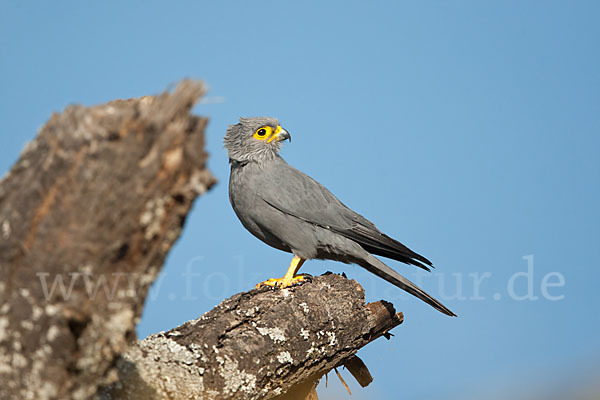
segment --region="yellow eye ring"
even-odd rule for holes
[[[263,126],[256,130],[253,136],[255,139],[260,140],[265,140],[270,137],[273,131],[272,127],[268,126]]]

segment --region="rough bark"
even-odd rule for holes
[[[93,398],[99,386],[116,381],[116,359],[135,337],[134,328],[141,311],[147,291],[160,269],[168,251],[179,235],[187,213],[196,197],[210,188],[216,182],[205,166],[207,155],[204,151],[204,128],[208,119],[190,115],[190,108],[204,92],[201,83],[187,81],[182,83],[171,93],[110,103],[94,107],[70,106],[62,113],[53,115],[34,140],[27,145],[16,164],[0,183],[0,398],[44,399],[57,398]],[[65,290],[63,294],[59,285],[61,279]]]
[[[367,385],[370,381],[368,371],[354,355],[357,350],[401,323],[403,319],[402,313],[396,314],[391,304],[382,301],[365,305],[364,291],[359,284],[338,275],[328,274],[314,279],[311,283],[283,290],[261,289],[235,295],[199,318],[169,331],[152,335],[133,346],[118,363],[120,382],[106,389],[102,395],[103,399],[187,399],[192,398],[215,399],[296,399],[314,398],[314,388],[320,376],[347,361],[349,369],[360,376],[359,382]]]

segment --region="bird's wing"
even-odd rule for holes
[[[272,207],[286,214],[337,233],[358,243],[368,252],[390,258],[428,270],[432,263],[424,257],[416,253],[397,241],[379,231],[375,225],[362,216],[347,207],[326,188],[312,178],[283,162],[276,168],[264,172],[270,184],[257,188],[258,195]]]

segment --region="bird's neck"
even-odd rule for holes
[[[275,163],[285,163],[285,160],[278,154],[273,152],[267,155],[269,156],[240,159],[229,158],[229,163],[230,161],[231,168],[240,168],[250,164],[256,165],[260,167],[270,164]]]

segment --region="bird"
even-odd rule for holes
[[[348,264],[356,264],[423,301],[442,313],[451,316],[457,316],[440,302],[380,260],[375,255],[392,259],[430,271],[432,262],[381,231],[371,222],[345,205],[325,187],[312,178],[287,163],[279,154],[284,141],[292,142],[290,133],[280,125],[275,117],[242,117],[237,124],[228,126],[224,141],[230,164],[229,199],[233,209],[242,224],[249,232],[269,246],[292,254],[293,258],[284,277],[267,280],[257,285],[285,288],[308,281],[307,275],[297,274],[304,262],[311,259],[332,260]]]

